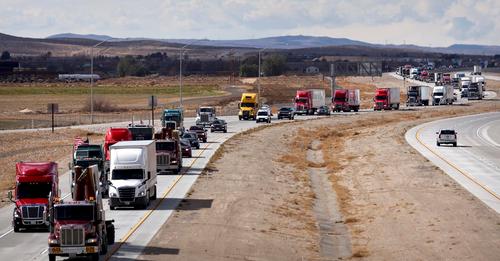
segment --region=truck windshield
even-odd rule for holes
[[[385,100],[387,96],[376,96],[375,99],[378,100]]]
[[[408,94],[408,96],[417,96],[418,94],[418,92],[416,91],[409,91]]]
[[[112,180],[118,180],[137,179],[143,179],[144,177],[144,170],[142,169],[114,169],[112,173]]]
[[[345,97],[336,97],[338,96],[334,97],[334,101],[341,102],[346,100]]]
[[[174,151],[175,147],[175,143],[173,142],[157,142],[156,145],[156,151]]]
[[[39,198],[48,198],[49,194],[50,193],[52,188],[52,182],[44,183],[28,182],[30,183],[19,183],[17,186],[17,197],[18,199]]]
[[[434,96],[443,96],[443,92],[436,92],[435,91]]]
[[[241,107],[254,107],[255,105],[255,103],[241,103]]]
[[[178,115],[165,115],[164,120],[167,121],[174,121],[179,122],[180,120],[180,116]]]
[[[259,114],[257,115],[262,116],[267,116],[267,112],[263,111],[257,113]]]
[[[306,98],[296,98],[295,102],[298,103],[307,103],[308,101],[308,99]]]
[[[200,108],[200,112],[205,113],[211,113],[212,111],[212,109],[210,108]]]
[[[102,158],[102,155],[100,150],[77,150],[76,153],[76,157],[77,159],[86,158]]]
[[[153,128],[145,127],[132,127],[128,129],[130,130],[132,134],[133,140],[152,140],[153,134]]]
[[[55,206],[54,216],[55,220],[93,220],[93,206],[91,205],[62,205],[60,206]]]

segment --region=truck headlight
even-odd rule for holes
[[[20,218],[21,217],[19,209],[16,208],[14,212],[14,217],[16,218]]]
[[[48,244],[51,245],[55,245],[59,244],[59,240],[54,238],[49,238],[48,240]]]
[[[87,245],[88,244],[92,244],[97,243],[97,238],[90,238],[86,240]]]
[[[111,186],[109,186],[109,193],[108,191],[109,197],[118,197],[117,191],[115,187]]]
[[[146,192],[145,194],[145,191],[141,191],[140,193],[139,191],[139,196],[145,196]]]
[[[177,160],[172,160],[171,162],[172,164],[176,164],[177,162]]]

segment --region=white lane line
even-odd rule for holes
[[[13,229],[10,229],[10,230],[1,235],[0,234],[0,239],[12,232],[13,232]]]
[[[488,130],[490,127],[492,122],[490,122],[478,128],[476,133],[479,138],[486,142],[491,144],[495,147],[500,147],[500,144],[496,143],[488,134]],[[494,122],[496,122],[495,120]]]

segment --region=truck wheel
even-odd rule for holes
[[[242,119],[242,117],[240,115],[239,118],[240,122]]]
[[[223,133],[227,133],[227,129],[226,128],[223,132]]]
[[[206,143],[207,141],[206,137],[204,140],[203,138],[203,142]]]
[[[53,254],[49,254],[48,257],[49,257],[49,261],[56,261],[56,256]]]
[[[101,255],[105,255],[107,253],[108,249],[107,236],[105,237],[103,237],[102,242],[103,240],[101,247],[100,255],[101,253]]]
[[[457,147],[457,143],[455,143],[457,142],[453,143],[453,147]]]
[[[113,224],[110,224],[107,228],[107,241],[108,245],[111,245],[115,243],[115,229]]]
[[[90,259],[93,261],[99,261],[99,255],[97,252],[96,254],[92,254],[90,255]]]
[[[150,200],[156,200],[157,198],[157,189],[156,184],[153,189],[153,193],[154,191],[153,195],[150,195]]]
[[[18,226],[14,224],[13,227],[13,231],[15,232],[19,232],[20,230],[19,226]]]
[[[354,112],[358,112],[359,110],[360,109],[356,107],[355,109],[354,107]]]
[[[435,144],[438,146],[440,146],[440,143],[438,142]]]

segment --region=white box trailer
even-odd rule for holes
[[[145,209],[149,204],[150,200],[156,199],[157,170],[156,153],[156,145],[154,140],[142,140],[138,141],[122,141],[115,144],[110,147],[110,155],[109,200],[110,210],[120,206],[139,206]]]
[[[312,107],[315,112],[319,107],[326,105],[325,104],[325,100],[326,98],[324,89],[313,89],[309,90],[312,92]]]
[[[432,104],[432,88],[429,86],[419,86],[420,95],[420,99],[421,105],[427,106]]]

